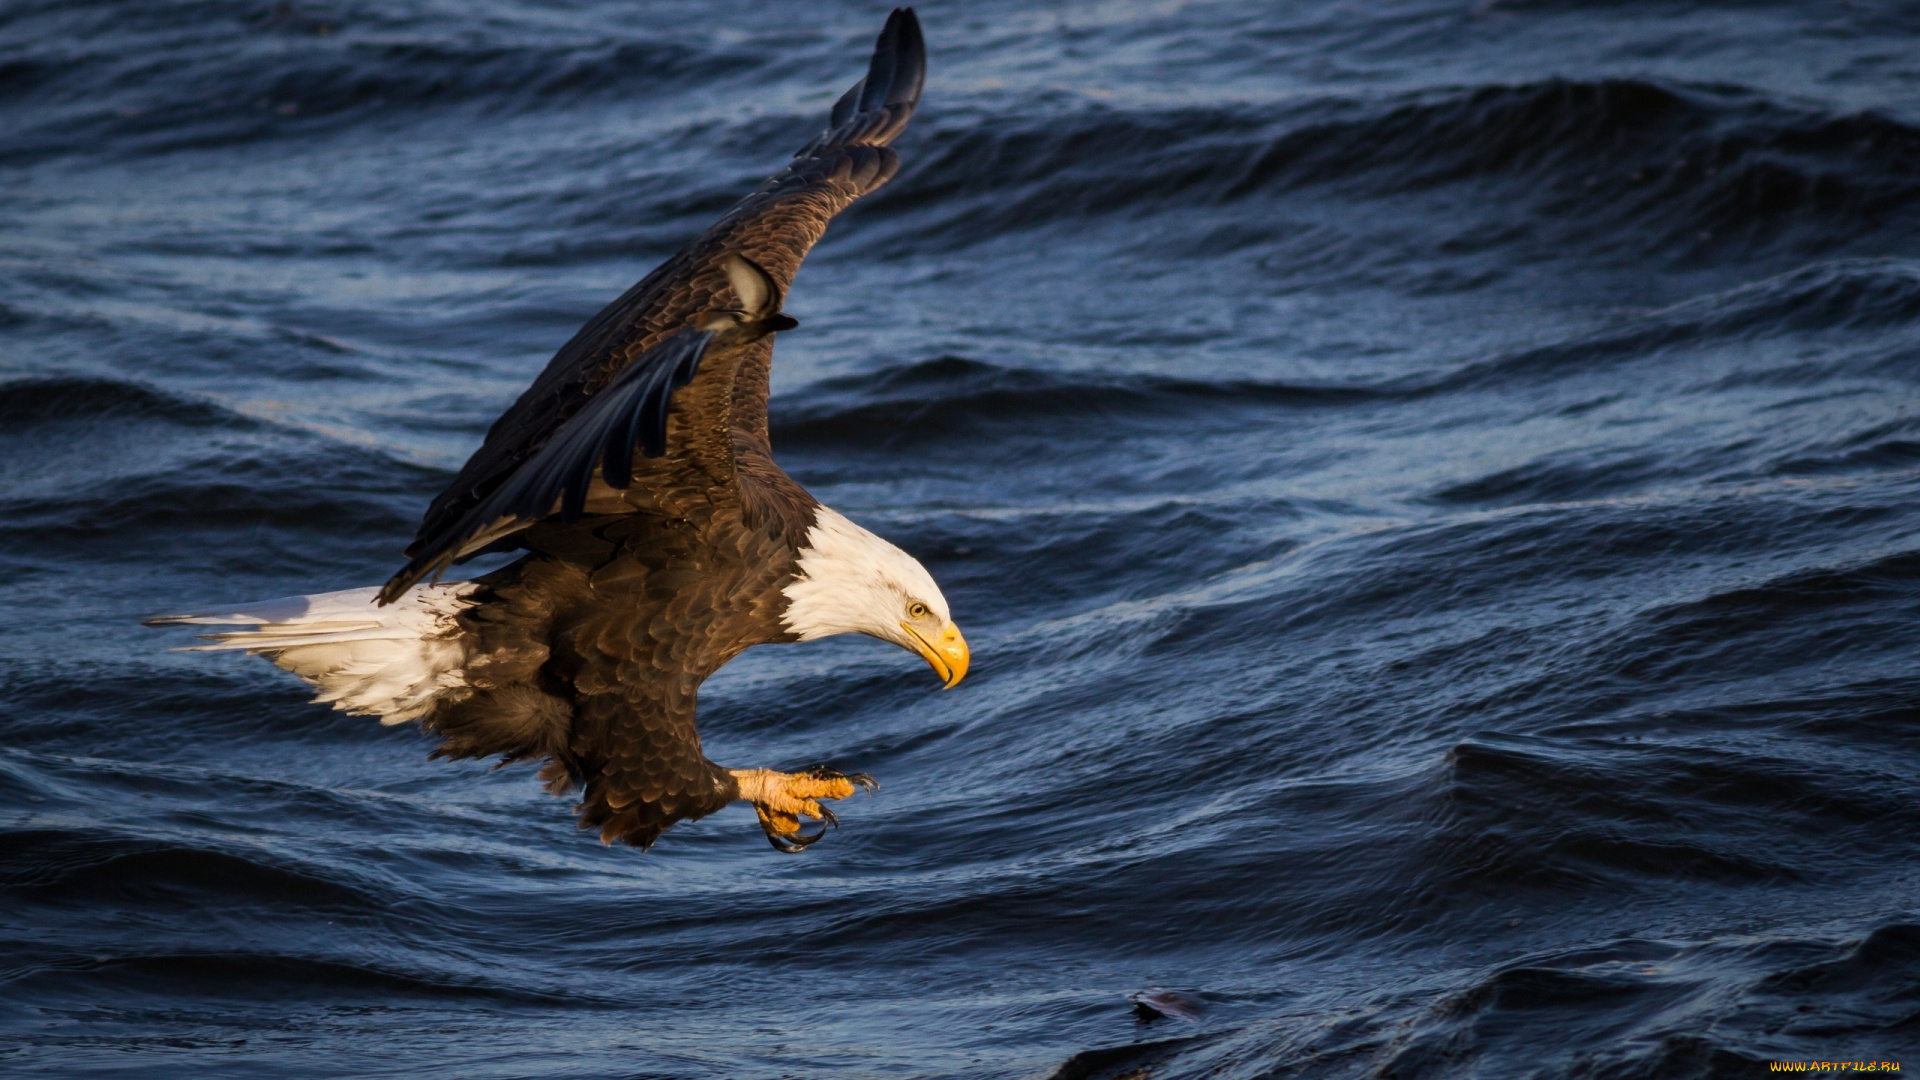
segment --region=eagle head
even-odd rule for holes
[[[946,600],[929,572],[909,554],[822,505],[807,536],[807,546],[797,554],[797,574],[783,591],[789,602],[783,617],[785,628],[801,641],[846,633],[862,633],[895,643],[923,657],[948,689],[965,677],[971,659],[967,643],[951,619]]]

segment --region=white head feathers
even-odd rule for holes
[[[946,600],[926,568],[908,554],[827,507],[821,506],[798,559],[799,574],[783,591],[790,601],[783,620],[787,629],[802,641],[846,633],[864,633],[916,649],[901,626],[915,604],[923,604],[940,624],[951,618]]]

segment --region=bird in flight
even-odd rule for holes
[[[701,683],[749,646],[863,632],[918,653],[948,688],[966,675],[971,654],[934,579],[915,558],[817,501],[772,460],[765,409],[774,335],[798,325],[780,309],[799,264],[836,214],[892,177],[900,165],[891,144],[912,117],[924,81],[925,47],[912,9],[895,9],[879,37],[866,75],[832,106],[827,128],[717,222],[586,323],[497,422],[448,488],[430,503],[403,567],[382,586],[150,619],[148,623],[247,627],[208,635],[197,649],[259,653],[319,689],[314,701],[393,724],[416,721],[440,739],[435,757],[545,761],[538,773],[553,793],[580,792],[579,826],[645,850],[671,825],[746,800],[777,850],[797,853],[837,822],[826,803],[875,786],[865,774],[721,767],[704,756],[695,722]],[[469,581],[439,583],[441,571],[478,553],[524,549],[518,561]]]

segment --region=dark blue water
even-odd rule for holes
[[[1772,1059],[1920,1060],[1920,15],[1902,3],[926,3],[931,77],[896,182],[840,219],[791,292],[775,377],[774,448],[802,483],[929,563],[975,647],[974,675],[943,695],[913,657],[867,639],[754,650],[708,684],[702,726],[717,761],[869,770],[885,787],[803,857],[774,854],[744,807],[673,829],[650,854],[601,847],[522,769],[428,762],[428,738],[308,706],[301,686],[261,661],[171,652],[139,615],[379,583],[429,499],[572,329],[784,161],[862,69],[883,5],[635,3],[13,3],[0,8],[0,1066],[19,1077],[1356,1077],[1753,1077]],[[1153,986],[1192,995],[1201,1019],[1140,1025],[1124,995]]]

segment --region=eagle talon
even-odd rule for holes
[[[816,766],[803,772],[790,774],[758,769],[730,770],[738,788],[738,797],[754,806],[761,825],[772,846],[784,853],[797,853],[822,838],[829,829],[839,828],[839,818],[821,801],[847,798],[862,787],[871,788],[873,781],[863,774],[849,776],[823,766]],[[802,822],[809,819],[823,822],[818,832],[802,833]]]
[[[865,773],[848,774],[845,778],[861,789],[866,791],[870,795],[877,793],[880,784],[870,775]]]
[[[777,850],[787,854],[795,854],[801,852],[826,834],[824,829],[814,834],[794,833],[783,836],[770,832],[766,834],[772,846]]]

